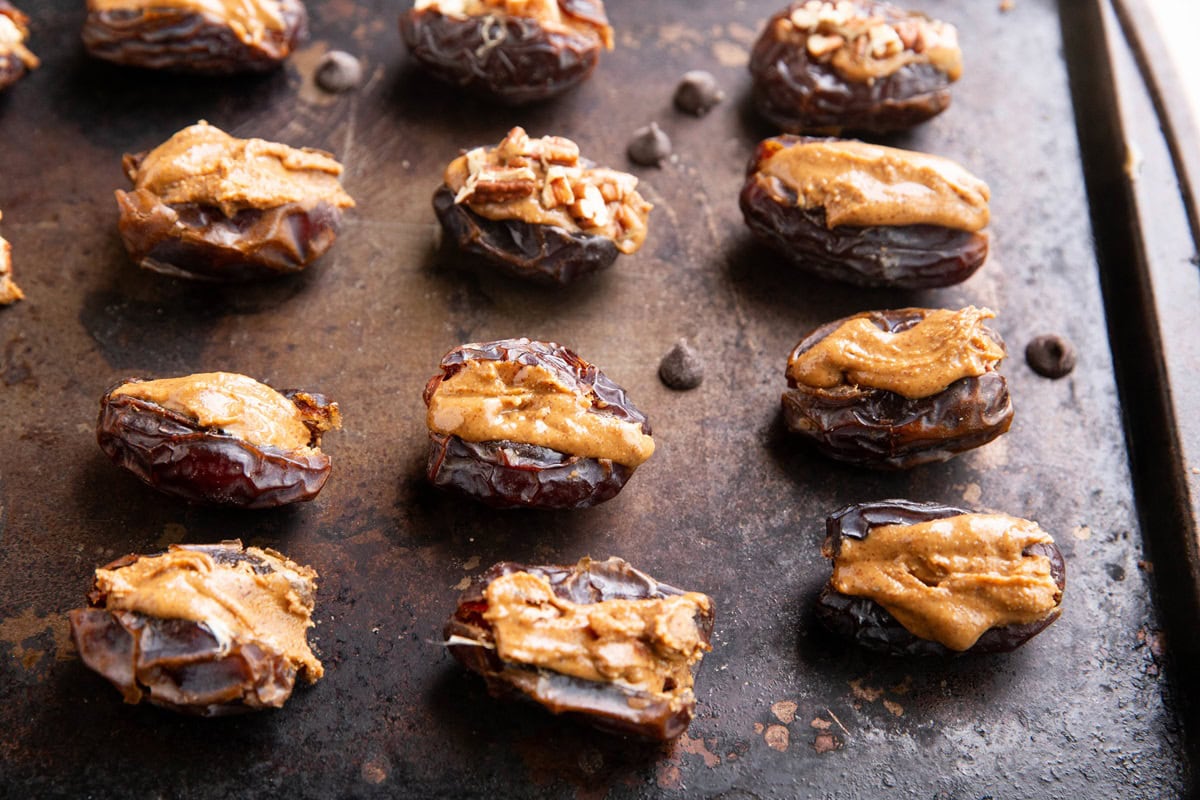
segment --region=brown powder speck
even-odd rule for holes
[[[798,706],[797,703],[789,701],[780,701],[775,703],[771,706],[771,710],[775,717],[782,723],[789,724],[795,720]]]
[[[682,782],[680,770],[676,764],[669,762],[663,762],[659,764],[657,774],[657,784],[659,788],[669,790],[682,788]]]
[[[464,577],[454,586],[452,588],[459,591],[464,591],[470,587],[472,580],[470,577]]]
[[[363,763],[361,773],[363,780],[373,785],[380,785],[387,779],[388,773],[387,765],[382,759],[374,758]]]
[[[819,754],[823,754],[844,748],[844,743],[839,737],[834,734],[828,733],[820,733],[814,738],[813,745],[814,750]]]
[[[726,40],[719,40],[712,43],[712,54],[722,66],[731,67],[744,67],[749,63],[750,57],[749,51],[738,43]]]
[[[1092,534],[1091,528],[1083,524],[1082,526],[1078,526],[1072,530],[1072,533],[1075,538],[1082,541],[1090,539]]]
[[[762,734],[764,730],[764,724],[756,722],[754,725],[754,731],[756,735]]]
[[[463,563],[462,568],[469,571],[478,568],[482,559],[477,555],[473,555],[468,560]]]
[[[888,712],[897,717],[903,716],[904,712],[903,708],[899,703],[886,699],[882,702]]]
[[[833,723],[820,717],[816,717],[810,722],[810,726],[816,729],[824,731],[828,730],[832,727]]]
[[[720,757],[711,751],[703,738],[690,738],[685,731],[676,741],[676,745],[680,751],[694,755],[698,755],[702,757],[706,767],[712,768],[720,764]],[[715,739],[710,743],[715,746]]]
[[[876,702],[883,695],[884,689],[875,687],[864,686],[861,679],[850,680],[849,684],[852,694],[859,699],[868,702]]]
[[[767,745],[773,749],[782,752],[787,751],[789,744],[789,733],[787,728],[781,725],[772,725],[765,729],[764,739]]]

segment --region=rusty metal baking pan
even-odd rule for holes
[[[1162,524],[1146,426],[1136,422],[1129,346],[1110,347],[1110,335],[1160,337],[1141,315],[1118,327],[1112,309],[1145,306],[1101,279],[1119,253],[1097,222],[1097,147],[1112,147],[1123,126],[1093,127],[1117,83],[1068,81],[1093,59],[1116,70],[1122,62],[1096,15],[1099,1],[1018,0],[1007,13],[995,2],[914,1],[913,5],[959,24],[968,65],[949,111],[896,143],[953,157],[992,183],[994,255],[974,278],[955,288],[922,292],[863,291],[813,281],[788,269],[744,230],[735,199],[754,142],[773,133],[748,110],[745,59],[756,31],[778,2],[609,2],[618,45],[586,85],[557,102],[518,113],[467,101],[427,81],[406,58],[396,32],[397,4],[388,0],[311,1],[313,40],[279,73],[255,79],[199,80],[131,72],[88,60],[77,41],[83,13],[76,0],[27,1],[43,66],[0,101],[0,207],[27,301],[0,312],[0,777],[2,796],[582,797],[1176,797],[1190,788],[1179,693],[1188,683],[1166,658],[1195,644],[1163,636],[1156,609],[1195,589]],[[715,648],[700,668],[698,716],[687,735],[665,749],[613,739],[526,708],[498,704],[437,645],[462,580],[500,559],[567,563],[587,554],[618,554],[662,579],[712,594],[719,605]],[[200,721],[130,706],[73,656],[63,613],[82,602],[92,568],[124,553],[234,536],[277,547],[322,573],[315,642],[329,675],[276,713]],[[1031,516],[1056,535],[1068,558],[1064,618],[1016,654],[944,662],[892,660],[853,650],[817,629],[809,609],[828,568],[818,553],[825,513],[846,503],[897,495]],[[422,388],[443,352],[460,342],[523,334],[562,341],[604,367],[651,416],[660,450],[616,500],[584,513],[499,513],[463,504],[425,487]],[[825,461],[785,435],[777,412],[785,355],[815,325],[865,308],[969,303],[993,306],[1013,356],[1005,366],[1018,410],[1012,431],[992,445],[948,463],[897,475],[868,474]],[[139,271],[128,263],[114,228],[121,153],[144,149],[201,117],[237,133],[326,148],[347,163],[346,187],[360,203],[330,256],[298,278],[240,288],[193,286]],[[648,247],[598,278],[561,292],[479,277],[439,251],[430,198],[442,166],[462,146],[496,141],[512,125],[574,137],[593,158],[620,166],[629,134],[654,119],[673,137],[677,157],[660,169],[637,169],[656,208]],[[325,440],[335,471],[320,499],[301,508],[255,515],[190,508],[157,496],[104,460],[92,432],[99,394],[117,377],[223,368],[322,391],[341,401],[347,429]],[[1019,357],[1027,340],[1044,331],[1064,334],[1079,346],[1079,367],[1061,382],[1038,378]],[[702,120],[674,113],[670,98],[677,77],[693,67],[714,71],[730,98]],[[364,57],[368,79],[356,94],[326,97],[310,81],[319,53],[336,46]],[[700,390],[676,394],[657,383],[658,359],[682,335],[703,352],[709,372]],[[1148,371],[1149,397],[1194,396],[1195,372]],[[1161,467],[1167,478],[1194,480],[1174,449]],[[1162,169],[1160,147],[1142,145],[1143,170]]]

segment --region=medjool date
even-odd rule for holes
[[[82,34],[85,47],[95,57],[120,64],[155,69],[217,75],[270,70],[280,65],[306,34],[307,12],[301,0],[88,0],[88,14]]]
[[[650,206],[636,190],[638,180],[634,175],[596,166],[581,157],[576,143],[560,137],[530,138],[522,128],[514,128],[496,148],[475,148],[452,162],[445,171],[443,184],[434,195],[433,207],[450,241],[461,251],[480,258],[506,275],[559,287],[612,264],[619,254],[634,254],[644,243]]]
[[[135,378],[118,383],[103,396],[97,428],[98,443],[108,457],[150,486],[172,496],[199,503],[247,508],[271,508],[316,497],[328,478],[332,460],[319,449],[323,432],[342,426],[338,406],[321,395],[295,391],[279,392],[246,376],[230,373],[203,373],[177,378],[147,381]]]
[[[129,555],[96,570],[88,607],[69,612],[71,634],[84,664],[113,683],[128,703],[148,702],[167,709],[200,716],[218,716],[282,706],[291,695],[298,674],[311,684],[323,676],[323,667],[305,641],[315,600],[317,574],[312,568],[296,564],[278,552],[243,546],[239,540],[212,545],[172,545],[167,552],[151,556]]]
[[[1059,618],[1065,581],[1063,556],[1051,537],[1032,522],[1001,514],[979,514],[947,506],[898,500],[847,506],[828,517],[824,555],[834,561],[834,574],[818,598],[817,615],[829,629],[867,648],[899,655],[940,655],[1007,652],[1021,645]]]
[[[875,0],[799,0],[771,17],[753,48],[750,61],[755,106],[763,116],[786,132],[837,133],[846,130],[880,133],[912,127],[941,113],[951,103],[949,84],[958,79],[963,66],[955,27]]]
[[[985,262],[988,250],[989,190],[986,184],[950,160],[914,152],[850,141],[783,136],[762,141],[750,164],[739,202],[746,222],[752,231],[800,268],[824,278],[868,287],[925,288],[948,286],[967,279]]]
[[[18,81],[29,71],[38,67],[41,62],[25,45],[25,41],[29,34],[28,25],[28,17],[6,0],[0,0],[0,91],[4,91]]]
[[[509,105],[521,105],[545,100],[569,90],[587,78],[595,68],[602,48],[612,49],[613,40],[602,0],[416,0],[415,6],[400,18],[400,31],[410,52],[426,71],[442,81]]]
[[[899,469],[943,461],[969,449],[988,443],[1009,429],[1014,414],[1005,379],[995,370],[1006,353],[1001,337],[983,322],[995,316],[990,310],[969,307],[956,312],[915,308],[865,312],[821,326],[798,344],[790,356],[787,371],[789,390],[782,396],[783,416],[789,429],[812,440],[820,451],[835,459],[866,467]]]
[[[433,485],[457,491],[498,508],[586,508],[616,496],[638,466],[653,454],[654,444],[646,418],[627,398],[624,392],[597,368],[563,346],[522,338],[457,346],[442,359],[441,372],[430,379],[424,392],[430,441],[427,475]]]
[[[714,618],[713,601],[704,594],[683,591],[661,583],[616,557],[600,562],[585,558],[573,566],[526,566],[509,562],[498,563],[465,589],[443,635],[453,657],[485,679],[492,696],[532,700],[556,714],[566,714],[605,730],[658,741],[675,738],[687,729],[695,710],[694,669],[710,646]]]
[[[259,139],[237,139],[202,121],[183,130],[149,153],[125,156],[124,167],[135,190],[115,192],[120,211],[119,232],[132,259],[146,269],[177,277],[215,281],[238,281],[299,272],[330,249],[341,225],[341,210],[355,205],[339,184],[342,167],[330,154],[308,148],[298,149]]]

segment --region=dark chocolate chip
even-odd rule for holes
[[[712,74],[706,71],[695,70],[685,73],[677,87],[674,96],[674,105],[679,110],[697,116],[703,116],[724,99],[725,95]]]
[[[682,391],[693,389],[699,386],[703,380],[704,366],[699,354],[683,340],[679,340],[660,362],[659,374],[660,380],[669,388]]]
[[[652,122],[649,126],[638,129],[634,134],[627,148],[628,157],[634,163],[645,166],[660,166],[663,160],[670,156],[672,149],[670,138],[659,127],[656,123]]]
[[[340,93],[349,91],[358,87],[362,81],[363,73],[362,65],[357,58],[347,52],[334,50],[325,54],[316,69],[315,80],[319,87],[330,93]]]
[[[1073,345],[1063,337],[1052,334],[1037,336],[1026,347],[1026,360],[1030,367],[1039,374],[1045,377],[1056,379],[1064,377],[1074,369],[1076,362],[1076,351]]]

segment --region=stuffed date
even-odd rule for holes
[[[145,68],[214,75],[267,71],[279,67],[306,34],[307,12],[301,0],[87,0],[88,13],[81,38],[90,55],[119,64]]]
[[[563,713],[609,731],[660,741],[675,738],[686,730],[695,711],[694,670],[710,646],[714,615],[712,599],[703,594],[683,591],[661,583],[616,557],[604,561],[582,560],[574,566],[525,566],[505,561],[494,566],[466,588],[444,632],[446,644],[456,659],[484,678],[492,696],[532,700],[556,714]]]
[[[986,444],[1008,430],[1014,414],[1005,379],[996,369],[1007,352],[999,335],[984,323],[995,316],[990,310],[968,307],[958,311],[914,308],[865,312],[826,324],[804,338],[791,353],[786,372],[789,388],[781,400],[787,428],[811,440],[821,452],[837,460],[872,468],[899,469],[944,461],[964,451]]]
[[[598,62],[601,49],[613,49],[613,38],[602,0],[416,0],[414,7],[400,17],[401,34],[411,54],[426,71],[441,81],[508,105],[522,105],[545,100],[565,92],[589,77]]]
[[[867,648],[897,655],[941,655],[1006,652],[1021,645],[1059,618],[1065,582],[1065,567],[1062,554],[1051,537],[1034,522],[1002,514],[982,514],[951,507],[900,500],[887,500],[843,508],[828,517],[823,554],[833,561],[833,575],[818,597],[817,616],[830,630]]]
[[[750,63],[754,104],[763,116],[786,132],[837,133],[846,130],[880,133],[909,128],[939,114],[951,104],[949,85],[961,76],[962,58],[954,26],[874,0],[799,0],[771,17],[752,50]]]
[[[627,173],[596,167],[581,157],[576,143],[560,137],[531,138],[518,126],[495,148],[475,148],[451,162],[433,199],[434,210],[451,243],[459,250],[510,276],[559,287],[611,265],[619,254],[634,254],[644,243],[650,206],[637,191],[638,178]]]
[[[823,278],[869,287],[926,288],[949,286],[967,279],[985,262],[988,251],[989,187],[955,162],[935,156],[855,141],[783,136],[763,140],[751,162],[739,200],[744,219],[753,232],[799,268]]]
[[[27,17],[7,0],[0,0],[0,92],[10,87],[23,77],[27,72],[38,67],[40,63],[38,58],[26,47],[25,42],[29,34]]]
[[[314,498],[323,487],[331,471],[331,458],[319,449],[322,433],[341,426],[340,408],[321,395],[296,391],[280,392],[244,375],[219,372],[156,380],[129,379],[114,386],[102,398],[97,430],[98,443],[108,457],[158,491],[196,503],[253,509],[270,508]]]
[[[13,303],[24,298],[24,294],[14,281],[12,277],[11,246],[4,238],[0,236],[0,306]]]
[[[149,153],[125,156],[124,169],[134,187],[132,191],[115,191],[120,212],[119,231],[131,258],[142,267],[171,276],[210,281],[239,281],[299,272],[325,253],[333,244],[341,224],[342,210],[355,205],[340,183],[342,166],[328,153],[308,148],[299,149],[259,139],[237,139],[202,121],[179,132]]]
[[[441,372],[430,379],[424,393],[430,442],[427,477],[434,486],[453,490],[499,508],[522,507],[552,509],[586,508],[616,496],[638,466],[653,454],[654,444],[646,417],[627,399],[625,392],[596,367],[561,345],[522,338],[457,346],[442,359]]]
[[[172,545],[167,552],[148,556],[129,555],[96,570],[88,606],[68,612],[72,636],[83,663],[110,681],[129,703],[147,702],[171,710],[202,716],[218,716],[282,706],[291,695],[298,674],[311,684],[323,676],[323,668],[306,641],[314,606],[317,572],[295,563],[276,551],[243,546],[239,540],[212,545]]]

